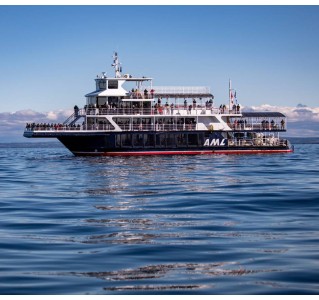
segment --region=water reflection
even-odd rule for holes
[[[188,289],[214,288],[215,282],[209,281],[208,279],[212,277],[237,276],[244,276],[258,273],[279,272],[279,269],[264,269],[260,270],[243,268],[238,262],[218,262],[214,263],[184,263],[168,264],[150,265],[134,269],[125,269],[116,271],[96,272],[75,272],[71,275],[79,276],[92,277],[109,282],[117,281],[119,285],[115,285],[104,287],[104,290],[115,291],[142,290],[144,291],[153,290],[165,290]],[[205,281],[205,284],[196,284],[196,277],[201,278],[201,281]],[[180,278],[188,278],[190,279],[188,283],[180,282]],[[161,284],[163,279],[170,280],[170,284]],[[139,281],[143,281],[143,285],[139,285]],[[127,282],[132,282],[132,285],[127,285]],[[206,277],[207,281],[203,279],[203,276]],[[157,283],[153,283],[154,279]],[[210,282],[208,286],[207,282]],[[261,282],[256,284],[262,284]]]

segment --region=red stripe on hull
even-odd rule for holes
[[[284,150],[208,150],[200,151],[202,150],[186,151],[140,151],[132,152],[134,151],[120,152],[74,152],[75,155],[99,156],[134,156],[167,155],[197,155],[228,154],[257,154],[280,153],[288,153],[294,151],[291,149],[286,149]]]

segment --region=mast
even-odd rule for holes
[[[120,78],[122,77],[121,73],[122,71],[122,67],[119,66],[121,65],[119,61],[117,52],[114,52],[113,59],[113,64],[110,66],[114,67],[115,71],[115,76],[116,78]]]
[[[229,113],[232,109],[232,107],[234,103],[234,96],[232,92],[233,90],[231,86],[231,81],[229,78]]]

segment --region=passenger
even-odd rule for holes
[[[154,108],[154,114],[157,114],[158,112],[158,105],[159,104],[155,103]]]
[[[75,105],[74,108],[74,114],[76,118],[78,115],[79,109],[77,105]]]
[[[187,110],[187,100],[185,98],[184,103],[184,109]]]
[[[192,109],[192,105],[189,105],[188,110],[189,110],[189,114],[191,114]]]
[[[222,106],[222,110],[224,114],[226,110],[226,105],[225,104]]]
[[[171,110],[171,115],[173,115],[174,109],[174,105],[173,102],[170,106]]]
[[[193,102],[193,109],[197,108],[196,107],[196,99],[194,97]]]
[[[233,113],[236,113],[236,106],[235,103],[232,107]]]
[[[284,130],[285,128],[285,122],[283,118],[281,121],[281,130]]]
[[[165,114],[169,114],[169,105],[167,101],[165,104]]]
[[[267,120],[265,121],[266,129],[269,130],[269,121]]]

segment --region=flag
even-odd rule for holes
[[[234,97],[232,91],[230,93],[231,105],[235,104],[234,103],[233,98],[234,100]]]

